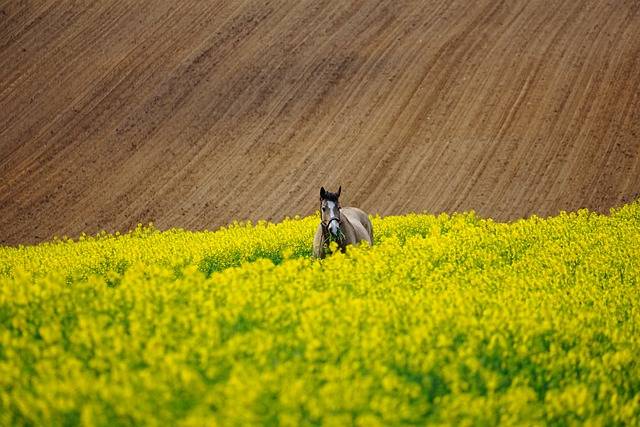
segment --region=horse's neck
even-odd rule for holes
[[[344,228],[343,233],[348,241],[354,242],[355,238],[355,229],[349,220],[346,216],[347,215],[342,215],[341,217],[343,228]]]

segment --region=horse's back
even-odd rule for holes
[[[368,216],[365,212],[358,208],[352,207],[341,208],[341,215],[344,215],[352,225],[356,234],[356,243],[363,240],[368,241],[372,246],[373,242],[373,234],[372,225]]]

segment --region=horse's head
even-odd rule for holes
[[[323,227],[331,233],[334,237],[338,237],[341,232],[340,227],[342,222],[340,212],[340,207],[339,198],[341,191],[341,186],[336,193],[333,193],[326,191],[323,186],[320,191],[321,211],[321,218]]]

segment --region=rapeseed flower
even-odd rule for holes
[[[640,422],[640,367],[638,363],[640,311],[640,203],[636,202],[601,216],[584,210],[545,219],[534,217],[505,224],[479,218],[473,213],[437,216],[416,214],[372,219],[376,238],[373,247],[352,247],[320,261],[310,258],[312,238],[319,217],[295,218],[279,223],[236,223],[214,232],[163,231],[141,226],[126,234],[106,234],[54,241],[33,246],[0,247],[0,425],[119,425],[123,424],[170,425],[398,425],[402,424],[507,425],[632,425]]]

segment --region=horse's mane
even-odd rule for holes
[[[326,191],[324,196],[324,200],[335,202],[337,203],[338,201],[338,193],[334,193]]]

